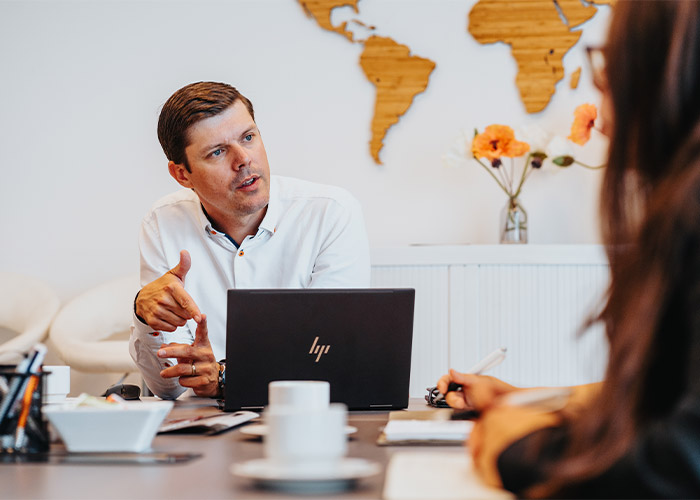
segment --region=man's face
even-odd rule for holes
[[[218,226],[226,227],[231,221],[237,224],[245,223],[256,217],[262,218],[269,200],[270,180],[269,166],[263,142],[256,124],[242,101],[238,100],[221,114],[196,122],[188,131],[189,143],[185,150],[191,172],[187,172],[184,165],[169,164],[170,173],[182,186],[194,189],[208,214]]]

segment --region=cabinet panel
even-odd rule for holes
[[[386,288],[408,287],[416,290],[410,390],[411,397],[421,397],[426,394],[426,387],[434,385],[438,377],[444,373],[448,366],[448,302],[448,266],[409,266],[377,266],[372,268],[372,286]]]
[[[608,268],[601,246],[540,246],[511,246],[422,247],[373,251],[372,287],[411,287],[416,289],[416,299],[410,392],[412,397],[423,397],[426,388],[450,367],[466,371],[488,353],[501,345],[509,348],[506,361],[490,373],[517,385],[527,386],[580,384],[602,379],[607,358],[607,347],[601,326],[594,326],[581,336],[578,332],[589,314],[593,313],[605,291],[608,279]]]

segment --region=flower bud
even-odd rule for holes
[[[573,164],[574,162],[574,158],[570,156],[566,155],[567,156],[560,156],[552,159],[552,162],[557,165],[561,167],[567,167]]]
[[[548,156],[545,154],[540,152],[536,152],[532,154],[531,158],[531,164],[532,168],[536,168],[537,169],[541,168],[544,160]]]
[[[502,162],[500,158],[494,158],[496,159],[492,160],[491,164],[493,168],[498,168],[501,166]]]

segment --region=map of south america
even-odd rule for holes
[[[399,117],[403,115],[411,106],[414,96],[426,89],[430,75],[435,67],[435,62],[416,56],[410,56],[410,50],[407,46],[399,44],[390,38],[373,36],[365,40],[363,52],[360,59],[360,64],[366,76],[376,86],[376,99],[375,110],[372,122],[372,137],[370,143],[370,151],[376,163],[380,163],[379,152],[382,148],[385,135],[389,128],[399,121]]]

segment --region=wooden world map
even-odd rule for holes
[[[563,57],[579,40],[582,34],[581,30],[573,31],[595,15],[599,9],[594,4],[611,4],[615,0],[594,0],[587,5],[578,0],[479,0],[469,13],[468,30],[477,41],[483,44],[502,42],[511,46],[511,52],[518,66],[518,70],[515,83],[519,90],[521,99],[528,113],[538,112],[546,107],[555,91],[555,86],[564,76]],[[577,84],[579,73],[578,69],[573,76]]]
[[[354,41],[352,33],[347,30],[347,21],[335,27],[331,23],[331,11],[336,7],[351,6],[358,13],[357,0],[298,0],[308,15],[313,18],[323,28],[346,37],[350,43],[363,43],[363,50],[360,59],[360,64],[367,78],[376,88],[375,108],[371,126],[372,134],[370,142],[370,152],[376,164],[381,164],[379,153],[384,144],[384,139],[389,128],[398,122],[400,117],[409,109],[415,96],[427,88],[429,77],[435,67],[435,62],[411,54],[410,48],[387,37],[371,36],[363,41]]]
[[[518,70],[515,82],[527,113],[539,112],[546,107],[555,91],[555,86],[564,76],[563,57],[580,39],[582,30],[575,30],[599,11],[595,4],[612,4],[616,0],[593,0],[585,3],[581,0],[478,0],[469,13],[467,29],[479,43],[486,44],[501,42],[511,46],[511,52],[517,63]],[[435,62],[412,54],[410,48],[390,38],[373,35],[364,40],[355,40],[345,21],[338,25],[332,25],[331,15],[334,8],[350,7],[359,15],[358,0],[298,0],[308,16],[314,19],[322,29],[341,35],[351,43],[363,44],[363,49],[360,58],[360,66],[376,90],[374,113],[371,125],[370,153],[377,164],[382,164],[379,155],[388,131],[410,107],[416,95],[426,90]],[[572,74],[571,87],[576,87],[580,73],[580,68]],[[361,21],[353,19],[354,22],[364,26]]]

